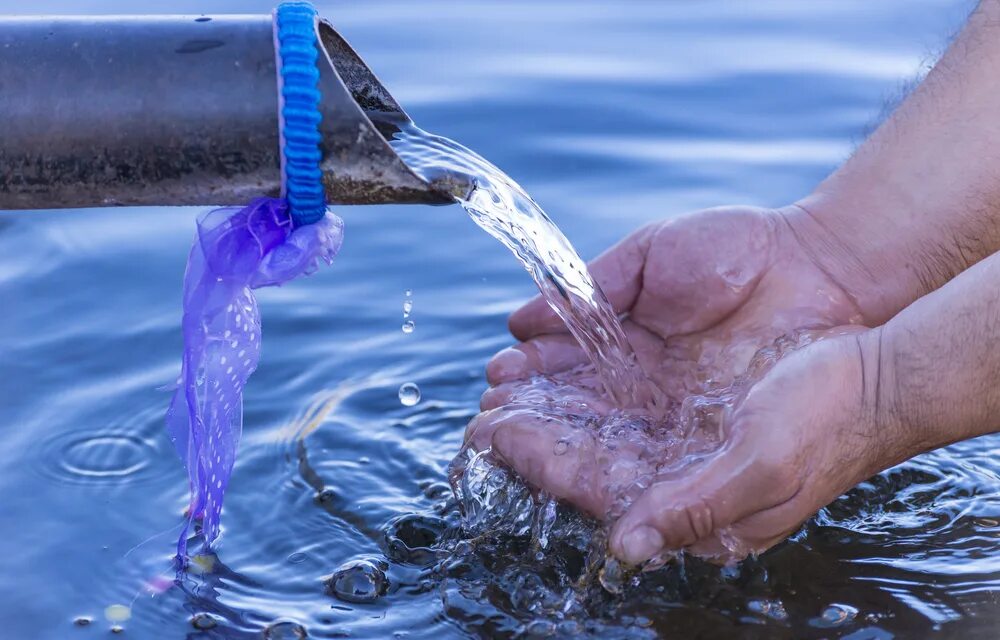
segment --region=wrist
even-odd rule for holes
[[[863,389],[860,421],[873,443],[867,461],[869,476],[923,453],[975,434],[963,434],[953,419],[955,413],[942,396],[934,398],[927,391],[932,388],[939,392],[950,385],[947,381],[940,380],[932,367],[928,368],[922,357],[915,357],[912,335],[891,323],[863,332],[857,336],[861,365],[861,376]]]
[[[882,324],[925,292],[910,274],[901,231],[885,233],[874,221],[888,222],[889,218],[871,210],[860,210],[828,194],[816,193],[778,211],[805,255],[840,288],[862,314],[864,325],[875,326]],[[862,216],[868,221],[859,221]]]

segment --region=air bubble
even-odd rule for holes
[[[196,629],[204,631],[213,629],[217,626],[219,621],[216,617],[209,613],[200,612],[191,617],[191,625]]]
[[[347,561],[332,575],[325,579],[327,593],[343,601],[361,604],[374,602],[388,591],[389,581],[384,572],[388,567],[385,563],[364,559]]]
[[[415,383],[407,382],[400,386],[398,394],[401,403],[405,406],[413,406],[418,403],[421,397],[421,393],[419,388]]]

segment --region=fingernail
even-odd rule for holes
[[[527,355],[522,351],[512,347],[508,347],[496,354],[490,362],[487,368],[488,378],[492,381],[503,381],[517,378],[523,375],[527,367]]]
[[[625,561],[634,564],[638,564],[647,560],[663,548],[664,540],[661,534],[654,528],[642,525],[635,528],[623,536],[621,542],[621,551]]]

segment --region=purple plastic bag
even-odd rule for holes
[[[191,493],[188,520],[178,542],[178,558],[185,561],[189,527],[200,518],[205,548],[210,547],[218,536],[223,497],[234,465],[242,427],[242,395],[244,386],[259,362],[261,341],[259,310],[252,290],[261,286],[279,285],[315,270],[321,260],[330,263],[342,244],[343,222],[331,213],[316,223],[294,229],[285,200],[260,198],[244,208],[222,208],[207,213],[198,221],[198,230],[185,273],[182,322],[184,345],[181,377],[165,418],[169,435],[187,468]]]

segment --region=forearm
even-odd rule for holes
[[[870,325],[881,324],[915,299],[935,289],[976,262],[1000,249],[1000,0],[983,0],[951,47],[925,79],[886,122],[859,148],[853,157],[806,198],[787,210],[789,223],[816,260],[855,299]]]
[[[957,277],[945,286],[912,304],[881,328],[868,333],[865,338],[864,363],[867,403],[875,419],[880,439],[898,460],[953,442],[1000,430],[1000,258],[999,254],[984,260]]]

